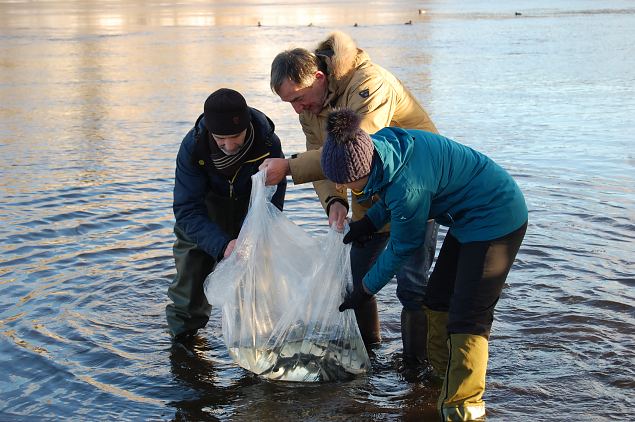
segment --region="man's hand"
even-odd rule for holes
[[[342,304],[338,308],[340,312],[342,312],[347,309],[356,309],[358,308],[373,297],[373,295],[367,292],[365,287],[362,282],[359,288],[354,288],[353,291],[347,293]]]
[[[229,256],[230,256],[235,247],[236,241],[238,239],[233,239],[228,243],[226,249],[225,247],[224,255],[223,259],[225,259]]]
[[[346,244],[356,241],[363,243],[368,240],[369,236],[376,232],[376,229],[371,221],[368,216],[365,215],[363,218],[355,222],[349,223],[349,229],[348,233],[344,236],[343,241]]]
[[[340,232],[344,231],[344,223],[349,210],[339,201],[333,201],[329,208],[329,212],[328,219],[329,227],[333,227],[334,223],[336,226],[336,230]]]
[[[259,166],[259,170],[262,170],[266,168],[266,178],[265,185],[275,185],[281,182],[286,176],[290,174],[290,168],[288,160],[283,158],[269,158],[264,160],[262,164]]]

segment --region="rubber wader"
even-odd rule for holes
[[[403,347],[403,357],[404,363],[417,363],[421,364],[427,362],[427,335],[428,327],[426,314],[424,308],[412,309],[402,308],[401,317],[401,332]]]
[[[448,342],[450,354],[445,378],[437,406],[443,421],[463,421],[484,420],[485,414],[485,404],[482,398],[485,387],[485,380],[488,357],[488,340],[483,336],[468,334],[450,334]]]
[[[440,378],[444,378],[447,366],[448,358],[447,332],[448,312],[440,311],[436,311],[426,308],[425,310],[427,318],[427,357],[433,369],[434,374]]]
[[[380,325],[376,298],[374,296],[373,298],[357,309],[355,311],[356,320],[364,343],[367,347],[375,345],[381,342]]]

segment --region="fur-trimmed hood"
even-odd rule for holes
[[[326,74],[328,86],[322,109],[317,115],[307,110],[300,113],[299,118],[306,140],[307,152],[289,160],[291,174],[295,184],[312,182],[324,208],[335,198],[341,198],[343,202],[347,201],[346,195],[325,178],[320,164],[321,150],[324,144],[328,116],[334,109],[348,108],[353,110],[363,118],[359,127],[369,134],[374,133],[387,126],[404,127],[436,132],[436,128],[423,108],[406,87],[392,74],[373,62],[365,51],[358,48],[351,37],[341,32],[333,32],[320,43],[314,52],[320,61],[319,69]],[[362,217],[369,204],[353,201],[352,205],[353,221]]]
[[[343,81],[350,79],[355,69],[363,58],[358,56],[362,55],[363,51],[356,46],[356,44],[350,36],[340,31],[334,31],[326,39],[318,44],[315,53],[326,64],[328,76],[338,82],[338,86]]]

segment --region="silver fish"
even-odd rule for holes
[[[277,350],[263,350],[257,351],[246,349],[233,349],[229,352],[239,365],[268,379],[283,381],[306,382],[319,382],[342,381],[350,380],[357,375],[365,373],[369,370],[367,355],[362,342],[358,345],[344,344],[337,344],[333,342],[314,342],[307,340],[283,343]]]

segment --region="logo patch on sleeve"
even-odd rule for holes
[[[364,98],[368,98],[369,96],[369,89],[365,89],[359,92],[360,97]]]

